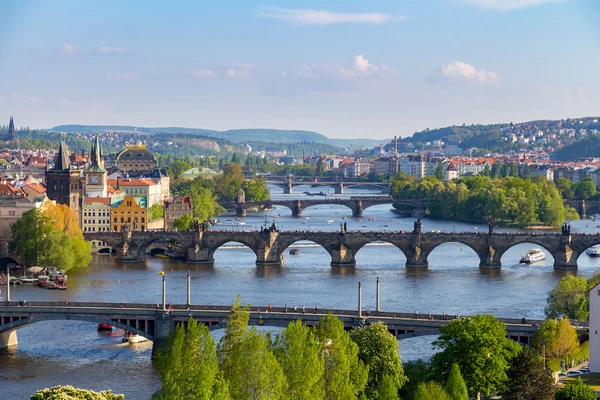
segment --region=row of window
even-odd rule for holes
[[[125,228],[128,225],[123,225],[121,226],[117,225],[113,225],[113,231],[119,231]],[[140,230],[145,230],[145,225],[141,225],[140,228]],[[131,226],[130,227],[131,229]]]
[[[102,224],[109,224],[110,222],[110,220],[108,219],[104,220],[83,220],[83,224],[97,224],[95,223]]]
[[[14,216],[16,215],[16,211],[12,210],[9,210],[8,212],[8,216]],[[0,210],[0,215],[2,215],[2,213]]]
[[[132,221],[131,217],[128,217],[127,220],[128,223],[131,223]],[[124,217],[121,217],[120,220],[121,223],[123,223],[125,222]],[[141,221],[139,222],[143,223],[145,222],[145,218],[143,217],[141,217]],[[113,222],[116,223],[118,222],[117,216],[116,218],[115,216]],[[134,222],[138,222],[138,218],[136,216],[133,220]]]
[[[83,231],[86,232],[108,232],[110,228],[106,227],[84,227]]]
[[[85,212],[84,210],[83,216],[86,217],[96,217],[96,212]],[[108,211],[104,212],[98,212],[98,216],[105,217],[105,216],[108,217],[110,216],[110,212]]]

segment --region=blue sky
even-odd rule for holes
[[[65,123],[155,126],[182,126],[221,130],[237,128],[271,128],[312,130],[337,138],[406,136],[423,129],[466,123],[513,122],[545,118],[555,119],[599,114],[600,4],[597,0],[506,0],[238,1],[6,1],[0,3],[0,119],[14,114],[16,125],[43,128]]]

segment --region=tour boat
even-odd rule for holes
[[[152,255],[157,258],[167,259],[170,257],[164,253],[159,253]]]
[[[97,330],[100,331],[115,331],[118,329],[114,326],[109,324],[99,323],[98,322]]]
[[[129,332],[125,332],[124,335],[123,340],[122,338],[123,343],[138,343],[147,341],[148,339],[142,336]]]
[[[290,249],[289,252],[290,255],[295,255],[299,254],[300,250],[297,248],[292,248],[294,249]]]
[[[530,250],[521,258],[520,263],[530,264],[538,262],[545,260],[545,253],[540,249],[539,248],[535,248],[535,249]]]
[[[327,220],[328,223],[332,223],[335,221],[333,220]]]
[[[600,245],[595,245],[590,248],[586,250],[586,254],[591,257],[600,257]]]

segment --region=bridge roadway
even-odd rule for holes
[[[66,302],[29,302],[24,306],[20,306],[18,302],[2,302],[0,306],[0,348],[16,346],[18,342],[16,332],[20,328],[42,321],[61,320],[71,320],[110,324],[153,341],[155,346],[160,346],[177,323],[185,324],[189,317],[193,317],[213,330],[225,328],[230,312],[230,306],[206,305],[173,305],[173,310],[164,310],[155,304],[139,304],[125,303],[122,308],[120,303]],[[301,309],[273,307],[271,312],[266,312],[267,308],[253,306],[250,310],[250,325],[284,327],[294,321],[299,319],[309,326],[316,325],[321,317],[331,313],[343,321],[346,329],[378,321],[386,322],[389,331],[400,339],[415,336],[438,334],[441,328],[458,316],[448,316],[446,320],[443,315],[432,314],[430,320],[428,314],[415,319],[415,313],[389,312],[370,312],[368,316],[364,310],[360,313],[356,310],[318,309],[308,309],[303,313]],[[530,320],[524,324],[519,319],[499,318],[506,325],[507,337],[522,343],[528,343],[537,330],[541,320]],[[580,327],[586,327],[584,322]]]
[[[501,256],[513,246],[522,243],[530,243],[545,249],[554,257],[554,269],[577,269],[577,258],[590,247],[600,243],[600,235],[594,234],[522,233],[487,233],[447,232],[365,231],[332,232],[322,231],[218,231],[194,231],[136,231],[83,233],[86,240],[98,240],[104,242],[115,250],[119,262],[140,262],[144,260],[149,246],[167,248],[171,251],[177,251],[190,263],[213,264],[215,251],[228,242],[238,242],[247,246],[256,254],[256,264],[260,266],[271,265],[283,265],[285,251],[297,241],[310,241],[320,245],[330,254],[332,266],[355,266],[357,252],[367,244],[375,242],[387,242],[399,248],[406,258],[406,267],[428,268],[428,256],[434,249],[443,244],[453,242],[460,243],[473,249],[480,259],[479,266],[485,268],[501,268]]]
[[[299,200],[301,199],[289,200],[282,199],[250,202],[221,202],[220,205],[229,210],[235,210],[236,216],[241,217],[246,216],[247,210],[249,209],[276,206],[282,206],[291,209],[293,217],[300,217],[303,210],[309,207],[319,205],[340,205],[345,206],[351,209],[353,217],[362,217],[365,209],[372,206],[384,204],[392,204],[396,203],[391,196],[356,196],[349,199],[332,199],[328,198]],[[418,200],[411,200],[407,201],[400,201],[399,204],[414,209],[420,209],[424,207],[425,202]]]

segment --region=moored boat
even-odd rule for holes
[[[147,341],[148,339],[140,335],[125,331],[122,341],[124,342],[122,343],[138,343]]]
[[[595,245],[586,250],[586,254],[591,257],[600,257],[600,245]]]
[[[98,322],[97,330],[100,331],[115,331],[118,329],[114,326],[109,324],[99,323]]]
[[[537,248],[529,250],[525,255],[523,255],[520,261],[520,263],[530,264],[542,261],[546,260],[545,259],[545,254],[541,249]]]
[[[298,255],[300,251],[298,248],[293,248],[289,250],[289,254],[292,255]]]

